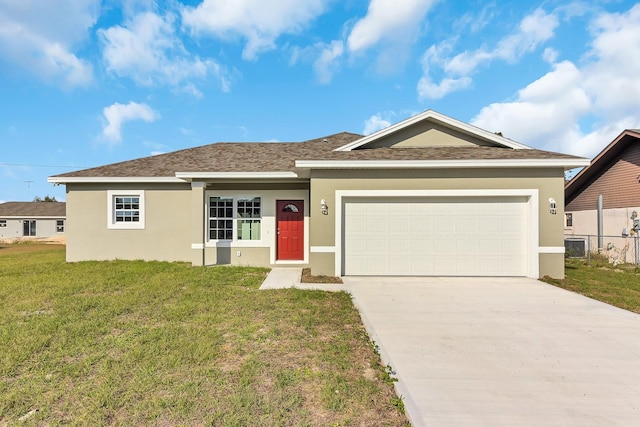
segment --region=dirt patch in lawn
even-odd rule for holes
[[[342,284],[343,282],[340,277],[332,276],[316,275],[312,275],[310,268],[306,268],[302,270],[301,283],[309,283],[338,284]]]

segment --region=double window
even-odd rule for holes
[[[262,218],[261,201],[261,197],[236,197],[214,196],[209,198],[209,240],[261,240],[261,224]]]
[[[60,233],[64,232],[64,220],[56,220],[56,232]]]
[[[144,191],[122,190],[120,191],[108,190],[108,228],[117,229],[144,229]]]
[[[7,221],[5,220],[0,220],[0,227],[7,227]]]

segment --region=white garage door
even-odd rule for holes
[[[477,276],[525,276],[527,272],[527,246],[529,231],[527,216],[527,201],[525,197],[461,197],[456,198],[346,199],[344,205],[344,236],[343,265],[345,275],[410,275]]]

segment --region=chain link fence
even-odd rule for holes
[[[565,246],[565,256],[568,258],[583,258],[590,262],[592,258],[597,257],[600,259],[605,259],[610,263],[614,265],[625,264],[632,264],[637,267],[640,263],[640,236],[637,235],[629,236],[567,235],[564,236]]]

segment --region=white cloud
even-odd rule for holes
[[[324,12],[329,0],[273,0],[269,1],[259,0],[205,0],[196,7],[183,7],[182,12],[183,25],[196,34],[209,34],[224,39],[240,37],[248,40],[242,54],[244,59],[253,60],[261,53],[275,48],[275,41],[282,34],[299,32],[313,20]]]
[[[591,157],[596,154],[624,129],[640,127],[640,81],[637,77],[640,73],[640,5],[636,5],[625,13],[616,14],[603,13],[594,20],[590,28],[593,38],[589,52],[580,68],[567,60],[553,66],[553,70],[521,90],[514,101],[492,104],[482,109],[471,123],[492,131],[502,131],[504,135],[536,147]],[[581,129],[580,121],[592,121],[593,125],[588,129]]]
[[[327,45],[323,45],[320,55],[316,60],[313,67],[319,82],[325,84],[330,82],[335,72],[339,66],[338,60],[342,55],[344,51],[344,46],[342,41],[333,41]]]
[[[444,78],[438,83],[434,83],[429,76],[423,76],[419,81],[417,86],[418,94],[420,99],[440,99],[450,93],[465,89],[471,85],[472,79],[468,77],[456,78]]]
[[[122,140],[121,129],[123,124],[128,121],[139,120],[147,122],[152,122],[158,119],[160,115],[146,104],[142,103],[131,102],[126,104],[115,103],[103,109],[103,113],[107,123],[105,125],[103,129],[103,135],[106,140],[111,143],[117,143]]]
[[[443,70],[458,75],[466,75],[472,72],[481,64],[496,59],[501,59],[510,62],[516,61],[526,53],[533,51],[541,44],[553,37],[554,31],[559,23],[556,14],[549,14],[539,9],[525,17],[520,23],[518,31],[500,40],[495,48],[489,51],[483,48],[470,52],[466,51],[445,62]]]
[[[598,105],[618,116],[622,115],[637,114],[640,103],[640,51],[640,4],[637,4],[626,13],[622,14],[602,14],[592,25],[594,40],[588,56],[591,60],[585,67],[586,78],[585,85],[594,96]]]
[[[535,142],[535,146],[547,149],[560,149],[557,145],[563,145],[569,135],[572,139],[578,130],[577,121],[581,115],[589,112],[591,108],[591,103],[588,96],[581,86],[582,77],[580,72],[573,63],[567,61],[556,65],[553,70],[541,78],[519,91],[517,101],[492,104],[482,109],[478,115],[472,120],[473,124],[490,131],[501,132],[507,137],[527,143]]]
[[[129,77],[141,85],[150,86],[158,83],[181,87],[182,91],[201,98],[202,94],[191,80],[203,80],[211,74],[218,79],[222,90],[226,92],[230,89],[230,84],[222,67],[216,62],[210,59],[201,59],[188,53],[175,33],[175,17],[170,13],[164,16],[151,12],[142,12],[127,21],[124,26],[114,26],[98,32],[103,45],[103,56],[108,70],[120,77]]]
[[[375,49],[375,67],[377,72],[383,74],[389,74],[399,71],[410,57],[412,46],[419,36],[426,14],[438,0],[371,0],[366,15],[355,23],[347,38],[346,47],[352,55],[360,55],[369,50]]]
[[[89,36],[89,30],[95,23],[98,17],[100,0],[61,0],[54,2],[38,2],[37,8],[31,1],[0,2],[0,60],[26,70],[46,82],[67,87],[87,86],[93,82],[93,71],[90,63],[76,56],[74,50]]]
[[[542,57],[544,61],[548,62],[548,63],[552,64],[556,62],[559,56],[559,52],[551,47],[548,47],[544,49]]]
[[[497,59],[509,62],[514,62],[518,60],[525,54],[535,50],[540,45],[553,37],[555,30],[559,24],[558,19],[555,13],[548,14],[541,9],[538,9],[531,14],[523,18],[515,32],[499,40],[493,49],[482,47],[473,51],[464,51],[452,57],[448,56],[454,48],[455,39],[449,39],[428,48],[423,57],[423,65],[424,73],[418,84],[418,94],[421,99],[434,99],[441,98],[451,92],[467,88],[471,85],[471,75],[480,65]],[[434,83],[433,72],[438,68],[444,72],[444,76],[439,83]]]
[[[363,133],[364,135],[368,135],[383,129],[391,125],[391,121],[384,119],[380,113],[377,114],[373,115],[366,120],[364,124]]]
[[[384,39],[401,40],[405,41],[410,38],[415,36],[420,24],[427,12],[436,1],[432,0],[371,0],[366,16],[356,22],[348,38],[348,49],[353,52],[362,51],[372,47]]]

